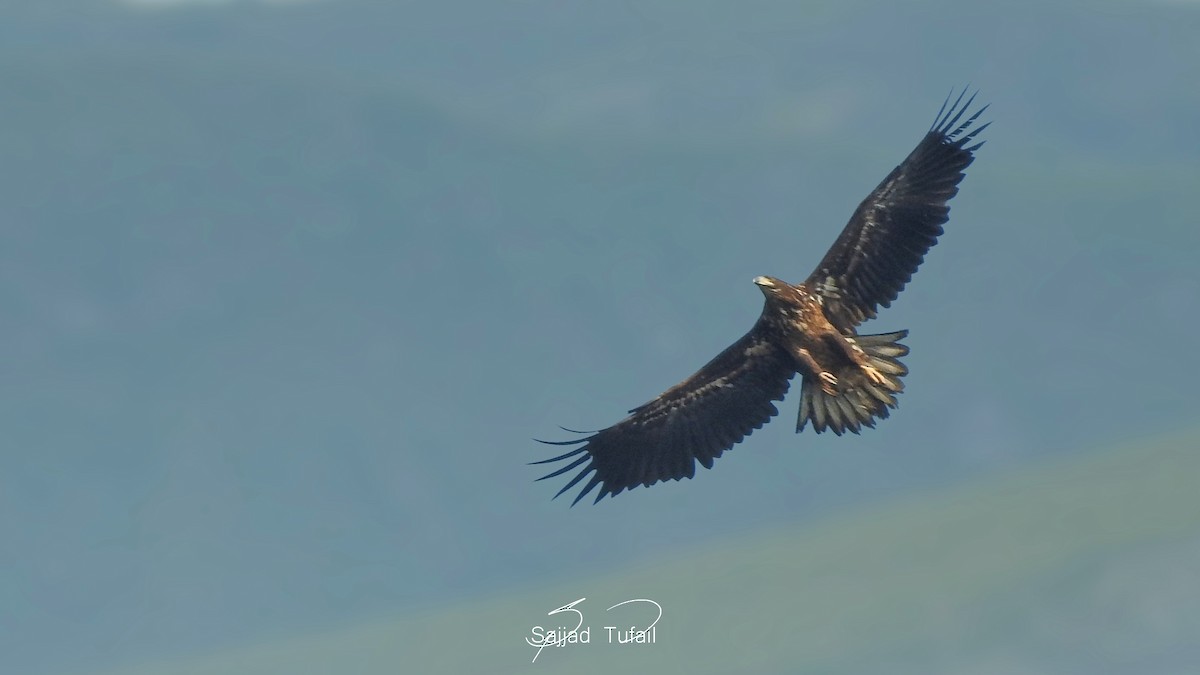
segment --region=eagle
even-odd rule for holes
[[[564,431],[589,435],[575,440],[538,442],[577,448],[534,464],[569,462],[537,480],[546,480],[579,468],[578,473],[556,494],[556,498],[590,476],[571,506],[599,487],[594,503],[632,488],[694,476],[696,462],[711,470],[714,460],[779,413],[773,402],[783,400],[796,373],[802,376],[796,433],[811,423],[815,432],[856,433],[889,416],[908,370],[899,359],[910,352],[901,342],[908,330],[872,335],[858,335],[857,327],[894,302],[943,231],[949,212],[948,201],[954,197],[975,152],[984,144],[975,138],[990,124],[975,124],[988,105],[967,116],[976,96],[947,97],[920,143],[859,205],[842,232],[809,277],[798,285],[768,275],[753,279],[765,298],[762,314],[750,330],[691,376],[633,410],[622,421],[597,432]]]

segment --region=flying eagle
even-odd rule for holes
[[[599,485],[596,501],[640,485],[649,486],[663,480],[694,477],[696,461],[710,469],[714,460],[779,413],[773,402],[783,399],[796,372],[802,376],[797,432],[811,422],[815,431],[855,432],[889,416],[908,370],[898,359],[910,351],[900,341],[908,331],[859,336],[855,328],[895,300],[943,231],[950,201],[982,141],[972,140],[989,125],[972,126],[987,106],[962,120],[974,101],[974,94],[963,103],[964,90],[951,105],[948,97],[922,141],[858,206],[846,227],[811,275],[797,286],[766,275],[753,279],[765,297],[763,312],[751,330],[687,379],[633,410],[626,419],[582,439],[540,443],[581,446],[534,465],[576,459],[537,480],[545,480],[583,466],[556,498],[591,474],[572,506]]]

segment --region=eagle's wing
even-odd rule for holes
[[[540,442],[556,445],[583,444],[567,453],[533,464],[541,464],[578,458],[538,480],[554,477],[582,466],[578,474],[554,496],[559,496],[594,472],[572,505],[600,485],[595,501],[640,485],[649,486],[661,480],[691,478],[695,471],[695,459],[709,469],[715,459],[779,412],[771,401],[783,399],[796,368],[790,354],[770,340],[761,318],[752,330],[722,352],[692,376],[647,403],[631,410],[628,417],[612,426],[576,441]]]
[[[948,201],[957,193],[964,169],[973,162],[973,152],[984,143],[967,144],[989,124],[971,128],[986,106],[959,123],[974,99],[974,95],[962,104],[962,94],[947,111],[945,103],[929,132],[905,160],[890,173],[858,207],[846,227],[806,283],[818,293],[828,315],[839,328],[847,330],[876,315],[876,308],[891,305],[943,231],[942,225],[948,220]]]

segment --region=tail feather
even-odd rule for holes
[[[804,376],[802,384],[801,399],[796,431],[800,432],[810,420],[815,431],[819,433],[829,429],[838,436],[848,431],[858,434],[863,426],[874,428],[877,419],[886,419],[897,404],[896,396],[905,388],[901,378],[909,372],[899,358],[908,354],[910,350],[898,341],[907,336],[907,330],[885,334],[848,337],[867,354],[867,362],[883,376],[884,383],[876,384],[856,365],[848,364],[833,374],[838,378],[837,395],[826,394],[816,377]]]

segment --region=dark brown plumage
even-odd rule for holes
[[[803,375],[797,433],[811,421],[816,432],[855,433],[890,415],[907,369],[898,359],[909,352],[899,341],[908,331],[877,335],[858,335],[855,328],[895,300],[941,234],[949,212],[948,205],[982,141],[969,145],[989,124],[971,127],[987,106],[962,120],[975,98],[961,95],[951,105],[948,98],[922,141],[859,205],[844,230],[807,280],[796,286],[765,275],[754,280],[766,297],[763,312],[751,330],[690,377],[640,407],[619,423],[578,440],[542,443],[580,446],[538,464],[572,460],[539,480],[581,469],[555,496],[561,495],[590,475],[573,504],[599,486],[595,501],[637,486],[694,476],[696,461],[710,469],[715,459],[778,413],[773,401],[783,400],[795,373]]]

